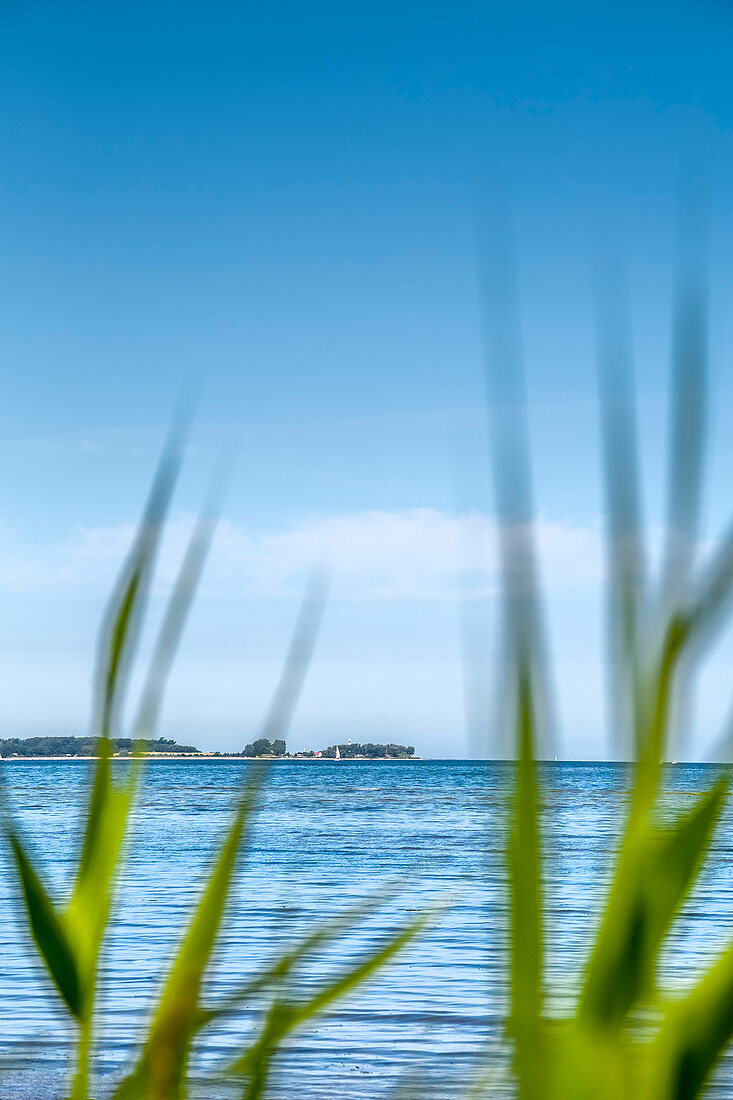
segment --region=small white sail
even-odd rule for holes
[[[341,757],[340,751],[338,746],[336,746],[335,755],[335,759],[340,761]]]

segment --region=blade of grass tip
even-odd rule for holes
[[[489,427],[502,573],[504,628],[506,639],[505,656],[513,663],[518,654],[529,655],[533,676],[533,689],[543,715],[542,740],[549,739],[553,710],[547,654],[546,629],[541,607],[539,573],[533,530],[534,512],[526,392],[519,311],[515,253],[505,219],[502,224],[495,223],[492,228],[492,239],[484,244],[480,273]],[[548,743],[534,746],[540,756],[550,750]]]
[[[20,880],[31,932],[47,970],[68,1008],[77,1019],[81,1019],[84,1011],[84,994],[82,978],[78,970],[74,949],[69,939],[63,922],[12,824],[5,818],[4,831],[9,842]]]
[[[300,1003],[276,1000],[271,1009],[265,1024],[261,1038],[247,1051],[229,1065],[225,1071],[227,1076],[248,1078],[248,1085],[244,1094],[246,1100],[256,1100],[263,1094],[271,1059],[285,1037],[294,1030],[308,1022],[354,989],[360,986],[408,946],[436,917],[443,907],[437,907],[411,921],[396,934],[391,935],[377,950],[368,954],[354,966],[349,968],[307,1000]]]
[[[203,509],[196,522],[163,617],[144,685],[136,718],[132,727],[134,750],[125,792],[128,808],[134,799],[139,781],[148,740],[152,737],[156,728],[168,678],[197,588],[208,556],[222,501],[221,481],[216,480],[212,485]]]
[[[405,889],[404,877],[398,882],[380,889],[328,920],[322,922],[312,931],[302,938],[289,950],[281,954],[275,961],[239,987],[222,1004],[200,1010],[198,1027],[202,1028],[228,1015],[253,995],[288,978],[297,965],[323,945],[327,947],[337,941],[341,936]]]
[[[112,751],[110,738],[117,703],[124,693],[126,676],[136,640],[137,628],[145,603],[161,533],[179,471],[185,435],[181,427],[174,423],[163,451],[136,537],[108,605],[99,638],[93,727],[100,733],[97,763],[78,872],[76,889],[82,889],[93,857],[96,838],[101,835],[100,821],[108,803],[111,784],[109,759]]]
[[[126,793],[129,800],[133,801],[140,779],[142,762],[146,754],[147,744],[156,729],[166,687],[172,666],[210,549],[222,505],[224,478],[218,475],[212,481],[204,505],[195,525],[168,602],[154,648],[141,696],[137,714],[132,726],[133,758],[129,773]]]
[[[331,578],[323,568],[314,568],[310,574],[280,678],[274,693],[269,711],[259,736],[271,741],[286,738],[312,658],[321,624]]]
[[[112,795],[110,767],[111,747],[110,735],[117,701],[123,693],[125,676],[136,640],[137,625],[145,603],[159,540],[180,466],[183,437],[179,428],[174,426],[164,449],[135,540],[110,601],[100,635],[95,710],[98,716],[100,737],[98,755],[80,861],[71,907],[78,912],[87,907],[80,905],[81,895],[87,895],[87,902],[102,891],[101,879],[110,877],[98,867],[93,876],[90,872],[100,854],[98,843],[105,837],[107,853],[103,860],[110,874],[115,862],[112,839],[117,830],[104,823]],[[122,827],[126,816],[124,802],[121,797],[116,800],[115,815]]]
[[[656,797],[661,776],[661,768],[669,738],[671,720],[678,694],[676,690],[681,660],[690,641],[690,626],[688,617],[678,614],[673,614],[666,627],[660,656],[649,685],[649,706],[645,708],[643,699],[639,707],[644,728],[649,732],[640,734],[641,753],[638,761],[636,782],[633,794],[631,811],[640,824],[644,823]]]
[[[148,740],[156,728],[166,685],[185,625],[210,549],[221,508],[223,494],[221,481],[217,478],[212,484],[189,541],[157,638],[133,727],[133,739]]]
[[[662,607],[668,615],[687,605],[699,531],[706,419],[707,341],[707,309],[706,204],[701,179],[689,180],[680,193],[677,236],[678,240],[673,321],[672,439],[669,470],[667,534],[662,577]],[[675,690],[674,721],[669,737],[674,757],[680,754],[682,734],[689,724],[690,661],[683,661],[676,677]]]
[[[673,313],[672,381],[673,421],[669,474],[667,537],[663,570],[663,591],[669,606],[676,607],[684,596],[694,559],[694,551],[699,525],[705,430],[705,402],[707,367],[707,261],[706,204],[701,178],[690,178],[681,189],[678,201],[677,256]]]
[[[154,648],[133,728],[136,761],[144,757],[146,743],[156,729],[166,685],[191,606],[205,565],[220,512],[223,496],[223,478],[217,477],[212,482],[204,505],[195,525],[169,599]],[[127,795],[132,798],[139,779],[139,767],[133,766],[130,771]]]
[[[644,599],[645,577],[644,547],[641,533],[638,448],[633,395],[633,374],[627,285],[616,263],[607,260],[595,266],[595,302],[599,400],[606,500],[608,512],[607,533],[608,561],[608,611],[612,676],[609,684],[612,731],[623,729],[635,757],[639,755],[636,668],[641,607]]]
[[[733,589],[733,523],[725,533],[711,559],[703,568],[695,586],[688,616],[690,633],[695,646],[696,657],[713,641],[715,633],[724,623],[725,614],[730,604],[731,593]]]
[[[217,940],[245,827],[250,818],[255,796],[264,772],[250,768],[248,772],[249,786],[245,789],[236,814],[165,984],[137,1067],[121,1083],[115,1094],[116,1100],[143,1096],[148,1100],[168,1100],[183,1095],[190,1047],[197,1029],[201,984]],[[306,589],[281,677],[264,728],[273,734],[284,734],[289,726],[313,651],[322,615],[325,590],[322,575],[314,573]]]
[[[163,526],[180,470],[188,426],[174,423],[164,447],[135,539],[109,603],[100,634],[96,683],[96,712],[98,716],[96,726],[103,737],[108,737],[113,726],[116,701],[123,696],[131,656],[134,650],[141,613],[145,605]]]

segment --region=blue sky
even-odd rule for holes
[[[85,731],[96,624],[146,490],[176,397],[193,380],[201,391],[197,419],[162,566],[161,596],[220,450],[238,454],[222,527],[170,688],[162,732],[212,748],[237,748],[252,737],[275,679],[308,565],[315,556],[330,556],[336,580],[315,665],[290,744],[314,746],[341,738],[407,741],[425,755],[463,755],[475,749],[465,729],[454,573],[468,528],[486,550],[485,632],[489,664],[495,587],[473,219],[500,176],[510,189],[516,230],[539,506],[567,755],[587,756],[605,752],[600,654],[602,501],[599,491],[589,258],[597,226],[625,244],[632,292],[650,525],[660,521],[675,185],[681,161],[704,157],[712,192],[712,371],[715,396],[705,537],[720,529],[729,501],[733,393],[729,371],[733,160],[730,54],[733,14],[724,3],[511,4],[153,3],[7,3],[0,13],[0,286],[0,462],[0,729],[5,735]],[[727,705],[726,646],[708,672],[694,753],[702,756]]]

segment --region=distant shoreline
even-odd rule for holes
[[[347,757],[339,760],[333,757],[297,757],[293,756],[275,757],[246,757],[236,754],[198,753],[194,754],[174,753],[147,753],[139,759],[150,759],[170,761],[199,761],[203,762],[220,761],[241,761],[267,763],[342,763],[403,762],[423,761],[421,757]],[[19,755],[0,757],[1,762],[16,763],[30,761],[49,761],[66,762],[99,760],[100,756],[64,755],[47,756]],[[134,759],[131,755],[114,754],[110,759],[123,761]]]

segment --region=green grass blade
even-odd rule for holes
[[[329,586],[329,578],[322,570],[314,569],[308,580],[295,625],[280,679],[275,690],[269,710],[259,736],[272,741],[286,738],[305,680],[320,629]]]
[[[598,1026],[619,1028],[629,1011],[651,991],[657,957],[666,933],[696,878],[724,804],[728,782],[721,780],[669,829],[657,837],[639,836],[627,849],[619,866],[616,893],[607,913],[588,972],[580,1009],[580,1019]]]
[[[606,262],[596,273],[596,324],[599,391],[606,497],[608,513],[607,532],[609,589],[608,600],[611,679],[609,685],[613,727],[625,731],[627,743],[638,753],[638,738],[636,666],[639,644],[640,616],[644,601],[646,572],[641,525],[637,431],[634,411],[631,343],[627,288],[616,265]]]
[[[108,605],[100,634],[96,682],[95,726],[102,737],[111,736],[119,700],[124,694],[131,659],[137,637],[137,631],[148,594],[151,577],[163,527],[180,469],[184,432],[178,425],[174,425],[165,446],[134,542]]]
[[[670,623],[654,680],[648,692],[651,702],[638,711],[644,718],[644,731],[638,737],[644,751],[637,766],[629,814],[601,923],[586,971],[579,1006],[579,1017],[598,1026],[618,1026],[619,1013],[627,1009],[628,990],[634,983],[633,976],[621,968],[628,966],[630,946],[638,941],[639,897],[647,870],[645,854],[651,822],[651,815],[659,787],[663,753],[673,697],[673,678],[679,654],[688,637],[688,623],[676,616]],[[618,984],[620,974],[626,975],[627,983],[622,992]]]
[[[435,919],[437,910],[431,910],[410,922],[395,935],[390,936],[378,950],[367,955],[356,965],[349,968],[308,1000],[300,1003],[275,1000],[265,1024],[261,1038],[244,1054],[229,1065],[225,1071],[228,1076],[246,1077],[248,1082],[245,1094],[246,1100],[255,1100],[263,1094],[271,1059],[285,1037],[294,1030],[310,1021],[329,1006],[360,986],[408,946]]]
[[[690,628],[699,646],[710,641],[716,629],[723,624],[733,588],[733,525],[727,531],[719,547],[699,578],[689,612]]]
[[[542,1008],[543,943],[539,814],[535,757],[548,751],[552,719],[552,699],[540,589],[539,568],[533,528],[534,510],[528,422],[515,255],[507,228],[506,210],[494,220],[491,243],[485,242],[482,272],[484,330],[489,421],[502,574],[505,668],[502,681],[508,686],[506,728],[514,734],[510,753],[517,762],[507,857],[510,919],[510,1021],[519,1094],[525,1100],[540,1096],[540,1020]]]
[[[216,499],[210,492],[210,498],[201,513],[192,533],[166,609],[153,652],[132,733],[133,738],[147,739],[152,736],[156,727],[166,684],[203,570],[207,559],[215,529],[220,503],[220,494],[217,486]]]
[[[242,836],[251,811],[257,783],[253,783],[245,793],[186,936],[175,959],[152,1022],[138,1066],[121,1084],[114,1096],[119,1100],[128,1100],[140,1096],[150,1100],[171,1100],[184,1094],[188,1055],[200,1021],[199,997],[202,979],[214,948],[229,891]],[[291,721],[312,655],[323,611],[325,588],[322,576],[314,573],[309,582],[301,606],[284,666],[264,728],[273,737],[284,736]]]
[[[707,314],[706,243],[704,202],[700,180],[690,179],[680,193],[678,203],[677,257],[673,311],[672,370],[672,426],[668,497],[667,533],[662,583],[664,598],[668,607],[675,610],[685,600],[692,567],[699,524],[704,450],[707,361]]]
[[[671,922],[678,912],[696,879],[724,807],[729,785],[727,778],[720,778],[712,789],[697,799],[693,807],[680,817],[674,825],[663,832],[652,844],[649,856],[649,871],[645,881],[648,915],[650,963],[655,958]]]
[[[650,1057],[652,1082],[649,1092],[650,1100],[693,1100],[703,1094],[710,1076],[733,1036],[733,947],[730,947],[688,995],[668,1004],[658,1036],[651,1045]]]
[[[146,600],[152,571],[165,519],[180,467],[181,436],[178,430],[174,428],[165,447],[134,543],[109,603],[99,638],[96,686],[95,721],[100,736],[98,761],[92,790],[75,891],[95,893],[101,886],[100,882],[87,883],[91,865],[100,862],[94,847],[107,832],[102,822],[108,806],[111,788],[110,766],[111,746],[110,740],[118,702],[124,692],[126,677],[136,640],[137,629]]]
[[[138,1066],[131,1076],[123,1081],[115,1096],[121,1098],[143,1096],[150,1100],[169,1100],[184,1095],[186,1071],[190,1045],[196,1031],[201,984],[215,946],[226,904],[244,831],[252,811],[255,789],[253,785],[243,795],[186,934],[176,956],[158,1004]]]
[[[91,976],[96,970],[99,949],[107,924],[112,903],[113,887],[118,873],[122,848],[135,788],[130,781],[120,789],[113,789],[108,779],[103,805],[93,814],[95,833],[94,843],[88,846],[83,874],[78,875],[66,915],[69,929],[77,949],[77,955]],[[136,773],[138,769],[137,761],[131,761],[130,768]]]
[[[528,671],[520,669],[517,693],[518,744],[519,754],[514,795],[515,801],[508,848],[511,951],[511,1011],[510,1030],[515,1044],[515,1066],[522,1098],[540,1096],[540,1024],[542,1009],[542,927],[541,868],[536,764],[534,758],[534,708]]]
[[[17,833],[10,823],[6,821],[5,828],[21,883],[31,931],[47,970],[68,1008],[77,1019],[81,1019],[84,1012],[84,990],[73,947],[70,941],[62,918],[57,911]]]
[[[137,718],[133,728],[133,737],[143,740],[152,736],[155,730],[166,683],[191,605],[208,555],[215,524],[208,508],[202,513],[194,529],[165,611],[143,690]],[[93,931],[99,939],[106,923],[108,888],[117,863],[140,773],[139,760],[132,760],[127,784],[120,791],[114,791],[110,783],[109,754],[105,751],[99,770],[102,792],[99,811],[92,814],[95,833],[104,835],[106,842],[96,845],[97,865],[93,873],[80,878],[79,891],[75,896],[79,914],[97,914],[97,923]],[[162,518],[155,514],[154,521],[162,526]],[[136,755],[143,755],[142,745]]]
[[[116,791],[111,780],[110,758],[112,753],[111,739],[123,699],[164,523],[180,467],[183,434],[175,425],[166,443],[136,537],[108,606],[100,633],[95,690],[93,726],[99,734],[97,763],[76,879],[65,922],[73,942],[77,964],[82,971],[86,990],[86,1015],[81,1021],[77,1071],[73,1087],[73,1100],[86,1100],[93,1032],[93,1007],[100,947],[108,920],[126,826],[139,775],[137,764],[132,762],[128,782]]]
[[[123,676],[134,648],[136,627],[146,598],[150,575],[180,463],[175,437],[164,453],[136,539],[110,605],[100,637],[98,682],[100,734],[99,754],[72,904],[75,913],[87,913],[90,906],[98,910],[96,923],[101,923],[111,877],[116,865],[130,803],[132,792],[113,794],[110,770],[111,743],[109,739],[117,700],[124,685]],[[138,775],[133,765],[131,780]]]

